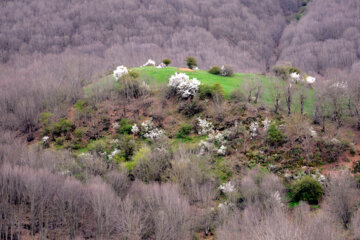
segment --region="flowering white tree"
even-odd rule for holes
[[[264,126],[264,130],[266,133],[269,128],[271,124],[271,120],[269,120],[266,116],[265,120],[262,121],[262,122]]]
[[[259,125],[257,122],[252,122],[250,125],[249,129],[251,137],[253,138],[257,136],[258,135],[258,131]]]
[[[143,136],[146,138],[150,138],[151,140],[155,140],[160,138],[163,136],[164,136],[165,131],[161,129],[156,128],[151,120],[145,120],[141,125],[142,129],[144,133]],[[134,126],[133,127],[134,129]]]
[[[119,66],[113,71],[113,75],[115,78],[117,80],[123,76],[124,75],[128,74],[128,70],[125,66],[121,65],[123,66]]]
[[[231,182],[226,182],[228,183],[225,183],[219,186],[219,191],[220,189],[223,193],[227,194],[225,193],[230,193],[235,191],[235,187],[234,186]]]
[[[198,134],[201,135],[213,134],[214,132],[214,127],[212,123],[213,122],[208,121],[205,119],[198,118],[197,121],[198,119]]]
[[[137,134],[139,132],[139,128],[138,128],[137,124],[134,124],[132,127],[131,131],[133,134]]]
[[[148,59],[148,61],[143,65],[140,67],[154,66],[156,65],[156,62],[154,60],[150,59]]]
[[[182,98],[187,98],[191,96],[194,96],[197,91],[198,91],[200,83],[200,81],[195,78],[191,79],[190,80],[189,76],[184,73],[175,73],[175,75],[172,75],[169,79],[169,86],[176,91],[177,94],[181,95]]]
[[[295,83],[299,82],[300,80],[300,74],[299,74],[296,72],[292,72],[290,75],[290,80]]]
[[[316,82],[316,78],[311,76],[307,76],[305,79],[306,83],[310,84],[314,84]]]
[[[218,155],[223,156],[227,155],[226,154],[227,147],[223,145],[221,145],[221,146],[218,150],[218,152],[217,150]]]

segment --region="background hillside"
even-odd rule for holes
[[[151,57],[158,61],[165,56],[171,57],[176,65],[182,65],[185,56],[193,55],[200,60],[202,69],[219,63],[232,64],[238,72],[267,71],[276,63],[289,61],[294,65],[312,74],[325,74],[330,69],[350,70],[358,66],[360,57],[360,26],[358,16],[360,4],[357,0],[340,1],[336,0],[264,0],[229,0],[225,1],[211,0],[190,1],[186,0],[85,0],[80,1],[70,0],[63,1],[51,0],[6,0],[0,2],[0,59],[3,63],[16,61],[19,56],[35,56],[61,53],[68,49],[75,49],[83,53],[102,58],[109,64],[124,63],[130,66],[138,66]]]

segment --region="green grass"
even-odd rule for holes
[[[248,82],[252,81],[255,77],[262,82],[263,90],[259,102],[263,103],[268,107],[273,107],[274,101],[274,97],[272,85],[273,79],[270,79],[263,75],[257,74],[250,74],[236,73],[231,77],[225,77],[211,74],[204,70],[197,70],[193,72],[185,71],[181,71],[175,67],[168,67],[160,69],[153,67],[141,67],[131,69],[138,72],[141,78],[148,84],[153,86],[166,85],[170,76],[175,74],[177,72],[183,72],[190,76],[190,78],[197,78],[202,83],[212,85],[216,83],[220,84],[224,88],[225,96],[228,100],[231,92],[236,88],[241,90],[246,94],[244,88]],[[110,84],[111,81],[115,81],[111,74],[89,85],[84,88],[84,93],[85,97],[89,96],[92,88],[97,88],[102,85]],[[310,115],[313,113],[314,95],[314,90],[309,88],[304,108],[304,112]],[[300,105],[297,103],[299,99],[294,99],[293,107],[298,112],[300,112]],[[114,83],[114,88],[118,87],[118,83]],[[284,81],[279,80],[281,85]],[[283,105],[285,101],[281,101]]]
[[[256,77],[262,82],[263,88],[263,92],[260,101],[269,107],[272,107],[274,103],[273,89],[271,84],[273,80],[265,77],[267,76],[256,74],[248,74],[236,73],[231,77],[225,77],[211,74],[206,71],[202,70],[197,70],[193,72],[181,71],[177,68],[173,67],[169,67],[160,69],[153,67],[142,67],[132,69],[139,73],[141,78],[145,80],[149,84],[167,84],[169,77],[177,72],[181,72],[185,73],[191,77],[189,78],[197,78],[201,83],[213,85],[213,84],[218,83],[222,86],[225,92],[226,97],[229,98],[230,94],[233,90],[237,88],[242,90],[247,83],[251,81]],[[309,88],[307,98],[305,103],[304,108],[305,113],[312,114],[313,110],[314,96],[314,90]],[[297,112],[300,112],[300,104],[293,104]],[[294,98],[294,103],[296,100]]]

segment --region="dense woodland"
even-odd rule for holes
[[[299,239],[321,240],[360,239],[360,16],[360,2],[356,0],[197,0],[2,0],[0,4],[0,239],[126,239],[130,240],[227,239]],[[149,66],[139,67],[150,58],[158,63],[169,57],[162,67]],[[127,73],[114,74],[119,69]]]

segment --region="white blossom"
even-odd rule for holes
[[[118,122],[114,122],[112,125],[112,126],[114,129],[118,129],[120,126]]]
[[[200,83],[200,81],[195,78],[191,79],[190,80],[189,76],[184,73],[175,73],[175,75],[172,75],[169,79],[169,83],[168,85],[172,88],[176,90],[177,94],[181,95],[182,98],[187,98],[191,96],[194,96],[197,91],[198,91]]]
[[[265,120],[262,121],[262,122],[264,126],[264,130],[265,132],[268,131],[269,128],[271,124],[271,122],[266,116]]]
[[[205,119],[198,118],[197,121],[198,119],[198,124],[199,128],[198,130],[198,134],[201,135],[213,134],[214,132],[214,128],[213,124],[209,121],[208,121]]]
[[[201,140],[199,144],[200,152],[200,153],[198,154],[203,155],[208,152],[212,152],[214,150],[215,146],[212,142]]]
[[[257,122],[252,122],[250,125],[249,129],[250,133],[250,136],[253,138],[257,136],[258,135],[258,131],[259,125]]]
[[[228,183],[225,183],[219,186],[219,189],[224,193],[230,193],[235,191],[235,189],[234,184],[233,186],[231,182],[226,182]]]
[[[50,138],[48,137],[50,136],[44,136],[42,139],[43,144],[47,144]]]
[[[310,135],[313,137],[317,137],[317,132],[312,128],[314,127],[310,127],[309,132],[310,130]]]
[[[218,155],[223,156],[227,155],[226,154],[227,147],[223,145],[218,149],[218,152],[217,150]]]
[[[140,67],[154,66],[156,65],[156,62],[154,60],[150,59],[148,59],[148,61],[143,65]]]
[[[306,82],[306,83],[310,84],[314,84],[316,82],[316,78],[311,76],[307,76],[305,80]]]
[[[335,144],[339,144],[342,142],[336,138],[333,138],[331,141],[331,143]]]
[[[156,128],[151,120],[146,120],[148,121],[144,121],[141,125],[144,131],[144,135],[142,135],[146,138],[150,138],[151,140],[155,140],[161,138],[163,136],[164,136],[165,131],[160,129]]]
[[[121,152],[122,151],[118,149],[114,149],[111,153],[111,154],[108,155],[108,157],[111,161],[112,160],[114,156],[115,156]]]
[[[139,132],[139,128],[138,128],[137,124],[134,124],[132,127],[131,131],[133,134],[137,134]]]
[[[167,66],[163,63],[161,63],[155,68],[165,68]]]
[[[154,127],[154,125],[151,120],[147,120],[143,122],[142,122],[141,126],[142,126],[145,132],[147,132],[153,129]]]
[[[117,70],[114,70],[113,75],[115,78],[117,80],[123,76],[124,75],[128,74],[128,70],[125,66],[121,65],[123,66],[119,66],[115,69]]]
[[[165,133],[164,130],[163,130],[156,128],[144,134],[145,139],[146,138],[149,138],[153,140],[155,140],[161,138],[164,134]]]
[[[290,77],[291,81],[296,83],[300,81],[300,74],[299,74],[296,72],[292,72],[290,75]]]

